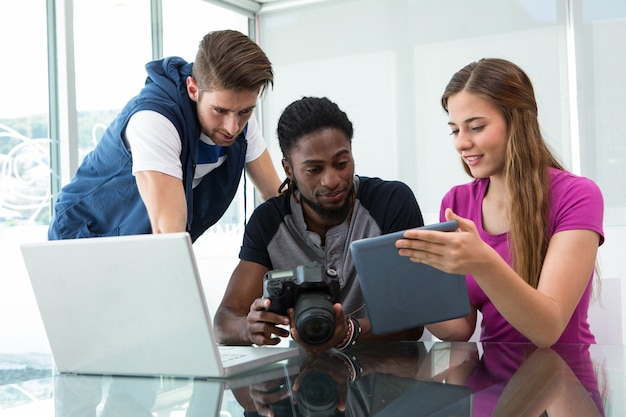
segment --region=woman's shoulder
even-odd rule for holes
[[[570,172],[551,168],[550,172],[551,180],[551,196],[550,223],[554,225],[554,232],[573,229],[588,229],[596,231],[601,237],[601,244],[604,239],[603,230],[604,202],[600,188],[589,178],[577,175]]]
[[[592,179],[578,175],[568,171],[555,168],[549,168],[549,173],[551,181],[552,193],[556,195],[581,194],[588,194],[595,195],[600,198],[602,197],[599,186]]]

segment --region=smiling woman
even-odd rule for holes
[[[566,171],[557,160],[541,134],[533,85],[526,73],[513,62],[496,58],[484,58],[465,66],[454,74],[444,90],[441,100],[455,139],[455,149],[472,181],[454,187],[443,196],[439,220],[456,220],[459,225],[457,232],[436,235],[427,231],[409,231],[396,243],[401,255],[451,273],[466,274],[472,312],[466,317],[427,326],[434,335],[444,340],[466,340],[475,332],[478,311],[482,313],[480,341],[530,342],[543,348],[558,343],[596,343],[587,318],[598,248],[604,242],[603,221],[604,205],[602,193],[593,181]]]

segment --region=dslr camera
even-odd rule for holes
[[[270,298],[271,304],[267,310],[282,315],[287,315],[287,309],[294,307],[295,325],[302,340],[308,344],[317,345],[326,343],[333,337],[335,326],[335,315],[332,309],[332,305],[339,301],[340,288],[339,279],[334,269],[326,269],[317,262],[310,262],[298,266],[291,270],[274,270],[266,272],[263,282],[263,298]]]

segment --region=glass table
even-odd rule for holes
[[[223,379],[60,374],[55,371],[51,356],[46,354],[0,354],[0,416],[56,417],[131,416],[187,417],[272,415],[279,416],[531,416],[626,416],[626,348],[620,345],[562,345],[541,349],[525,344],[503,344],[464,342],[400,342],[391,344],[358,346],[347,352],[332,351],[320,356],[308,356],[302,353],[299,357],[269,365],[244,375]]]

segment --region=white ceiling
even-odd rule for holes
[[[206,0],[218,3],[222,2],[251,11],[254,13],[260,13],[290,8],[324,2],[329,0]],[[341,0],[332,0],[336,2]]]

